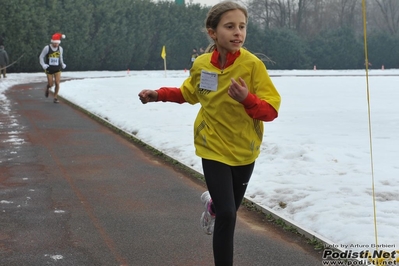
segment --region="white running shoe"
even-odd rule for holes
[[[202,214],[201,216],[200,223],[203,230],[206,234],[211,235],[213,234],[214,228],[215,218],[215,214],[212,213],[211,207],[212,201],[212,200],[208,190],[201,195],[201,202],[203,203],[205,210]]]

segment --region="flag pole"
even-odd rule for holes
[[[164,65],[165,75],[165,79],[167,77],[166,66],[166,57],[165,55],[164,61]]]

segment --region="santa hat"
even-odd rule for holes
[[[54,33],[56,34],[53,34],[51,39],[51,43],[59,43],[57,44],[61,43],[61,39],[64,39],[66,36],[64,34],[58,33]]]

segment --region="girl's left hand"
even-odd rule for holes
[[[231,84],[229,87],[228,91],[228,95],[235,100],[239,102],[241,102],[246,99],[246,98],[248,94],[248,89],[246,84],[244,80],[241,77],[239,78],[240,84],[237,82],[232,78],[231,80]]]

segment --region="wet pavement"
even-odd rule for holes
[[[49,98],[44,97],[44,84],[28,84],[13,87],[5,92],[7,98],[0,108],[0,265],[69,265],[101,265],[166,266],[171,265],[192,266],[204,266],[213,265],[212,246],[212,237],[204,234],[199,227],[199,220],[202,209],[199,196],[206,189],[203,183],[146,150],[61,100],[58,104],[53,103],[51,94]],[[289,265],[304,266],[322,265],[321,254],[298,235],[288,232],[265,220],[264,216],[243,207],[239,212],[235,238],[235,266]]]

